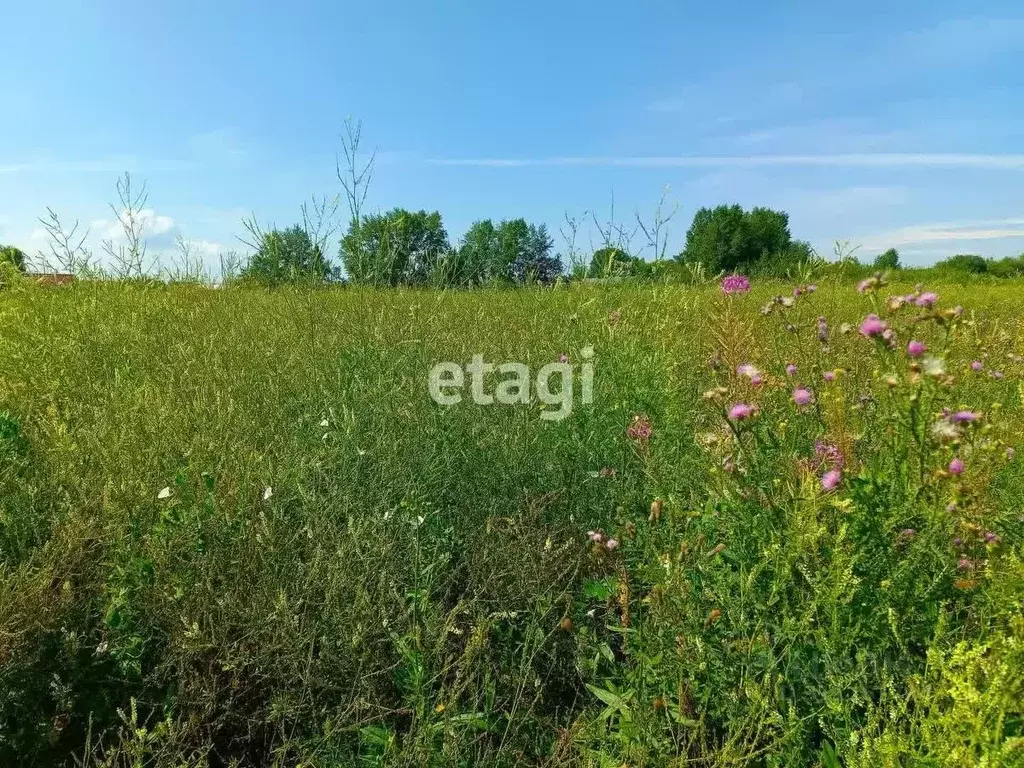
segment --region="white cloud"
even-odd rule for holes
[[[156,214],[154,210],[149,208],[138,211],[136,218],[141,225],[144,236],[159,236],[171,232],[175,227],[175,220],[168,216]],[[129,211],[125,209],[120,212],[119,221],[111,221],[107,219],[96,219],[91,222],[91,229],[103,239],[115,240],[124,239],[124,225],[128,223]]]
[[[1024,218],[1006,218],[1000,219],[975,221],[949,222],[914,225],[874,234],[858,240],[865,248],[874,249],[926,243],[1024,238]]]

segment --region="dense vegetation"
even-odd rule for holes
[[[0,764],[16,765],[193,766],[250,765],[1010,766],[1024,764],[1023,470],[1012,452],[1024,428],[1020,295],[1016,285],[885,285],[870,277],[860,287],[815,275],[818,285],[729,281],[728,288],[614,285],[475,292],[284,286],[276,290],[90,280],[51,290],[13,281],[0,296]],[[437,361],[520,361],[534,370],[562,356],[572,363],[594,347],[595,398],[560,422],[539,419],[540,406],[438,406],[427,394],[427,371]],[[481,225],[479,259],[504,274],[522,249]],[[409,242],[427,242],[430,215],[402,225]],[[541,233],[506,224],[522,244]],[[299,263],[316,263],[297,236]]]

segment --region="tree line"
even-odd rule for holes
[[[673,257],[649,260],[630,252],[627,236],[601,245],[585,260],[574,249],[568,258],[556,249],[545,223],[531,223],[522,218],[501,220],[484,219],[474,222],[459,243],[452,244],[439,211],[411,211],[398,208],[353,219],[340,240],[337,263],[328,258],[324,246],[301,225],[258,234],[253,242],[255,252],[241,273],[245,279],[274,284],[298,280],[348,281],[354,284],[381,286],[409,285],[459,287],[494,285],[552,284],[560,278],[659,278],[680,270],[698,270],[708,275],[736,272],[786,275],[786,271],[814,256],[808,243],[792,240],[787,213],[762,207],[746,211],[738,205],[699,209],[687,233],[685,248]]]

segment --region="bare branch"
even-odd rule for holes
[[[679,209],[678,201],[674,203],[671,212],[665,215],[664,210],[669,189],[667,185],[663,191],[650,225],[646,225],[641,218],[639,213],[635,213],[637,222],[647,241],[647,246],[652,249],[655,261],[663,261],[667,250],[668,236],[667,226]]]
[[[39,250],[39,255],[44,269],[70,273],[76,273],[89,270],[92,253],[84,247],[89,234],[88,228],[79,235],[80,223],[77,219],[69,229],[65,228],[58,214],[47,206],[47,218],[38,218],[47,235],[48,254]]]
[[[368,160],[362,165],[359,158],[362,129],[362,122],[349,117],[345,121],[345,133],[341,137],[344,166],[343,169],[341,157],[336,156],[336,172],[345,192],[350,215],[350,221],[357,227],[361,219],[362,207],[366,199],[375,164],[377,149],[373,150]]]
[[[143,212],[148,199],[148,193],[145,182],[138,192],[133,194],[131,176],[126,172],[117,182],[118,205],[111,203],[110,208],[121,227],[125,243],[115,243],[111,237],[103,241],[102,247],[110,259],[114,274],[121,278],[133,278],[142,277],[147,268],[146,257],[147,244],[145,238],[146,221]]]

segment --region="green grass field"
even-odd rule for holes
[[[907,284],[864,294],[839,283],[760,309],[794,287],[776,282],[730,298],[710,288],[613,286],[511,291],[443,292],[407,290],[212,288],[80,282],[60,289],[16,288],[0,293],[0,759],[2,765],[279,766],[1024,766],[1024,474],[1011,449],[1023,440],[1021,285],[928,285],[941,296],[935,307],[886,308],[886,297],[913,291]],[[439,406],[428,395],[428,371],[438,361],[520,361],[534,371],[564,354],[573,365],[593,346],[594,397],[560,421],[544,420],[540,404]],[[858,332],[872,310],[895,332],[894,348]],[[757,407],[747,419],[726,413],[738,403]],[[916,359],[905,351],[913,338],[929,348]],[[809,404],[793,403],[794,389],[807,389]]]

